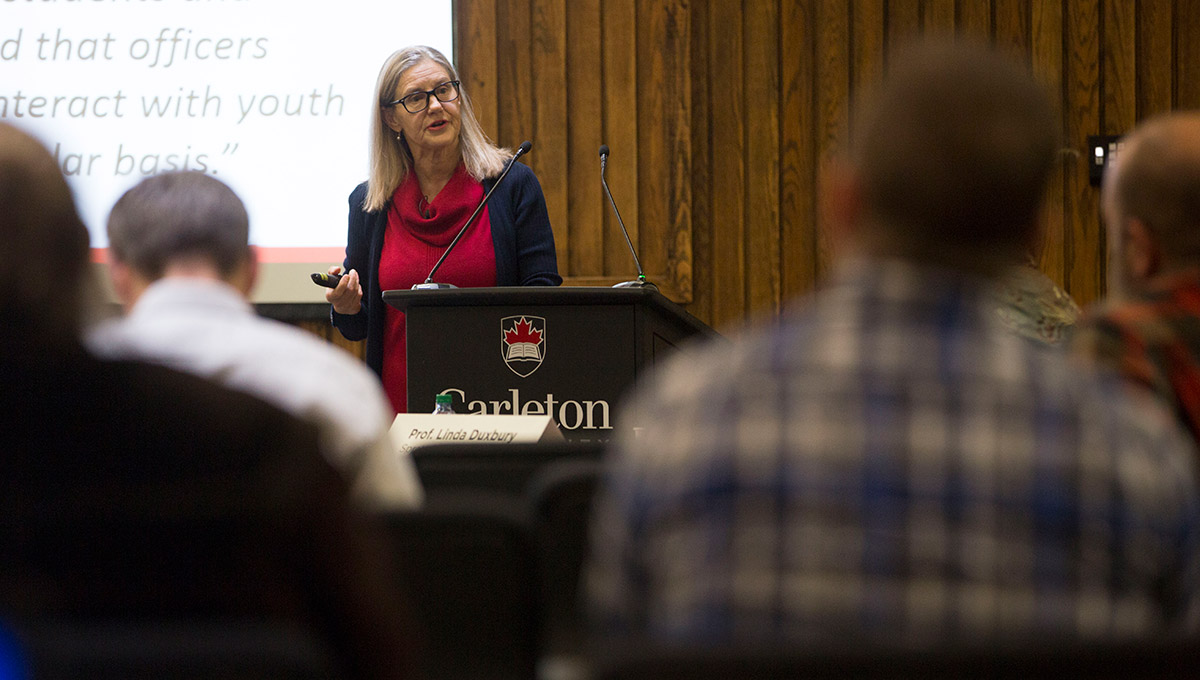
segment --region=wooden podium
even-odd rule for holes
[[[570,441],[604,441],[612,435],[614,410],[622,396],[653,363],[670,355],[681,343],[697,337],[719,337],[713,330],[654,289],[641,288],[545,287],[499,287],[432,290],[392,290],[383,292],[383,300],[407,315],[408,401],[411,411],[432,411],[436,393],[452,393],[457,413],[552,415]]]

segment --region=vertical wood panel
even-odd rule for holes
[[[1184,109],[1200,109],[1200,0],[1176,0],[1175,13],[1175,42],[1177,50],[1175,64],[1176,70],[1176,87],[1175,106]]]
[[[498,100],[499,125],[498,142],[503,146],[514,147],[526,139],[531,139],[534,131],[531,89],[532,84],[531,33],[530,0],[503,0],[497,6],[498,64]]]
[[[744,201],[745,171],[743,154],[745,114],[743,109],[744,87],[742,11],[732,3],[713,3],[710,21],[710,44],[714,47],[709,56],[709,75],[712,86],[709,103],[712,117],[711,135],[713,179],[712,193],[713,297],[713,319],[719,328],[740,322],[745,312],[745,291],[746,287]]]
[[[748,308],[753,313],[777,313],[781,302],[779,211],[779,163],[780,143],[779,122],[780,90],[778,42],[760,38],[775,32],[779,24],[778,5],[763,2],[752,3],[745,16],[743,45],[745,49],[745,110],[749,113],[746,123],[746,220],[748,236]]]
[[[849,71],[850,53],[849,45],[850,27],[845,4],[837,0],[819,0],[816,23],[820,29],[817,33],[817,105],[815,126],[817,150],[816,169],[818,190],[829,167],[844,148],[848,126],[848,108],[850,93],[850,75]],[[833,246],[824,227],[826,219],[818,201],[818,280],[834,260]]]
[[[486,134],[493,138],[499,135],[498,120],[496,10],[496,0],[455,0],[455,64],[478,120]]]
[[[885,31],[885,0],[855,0],[850,6],[851,36],[850,43],[852,52],[849,114],[852,120],[855,107],[855,96],[866,88],[874,87],[881,79],[884,73]],[[852,133],[852,127],[848,132]]]
[[[1067,15],[1067,64],[1065,88],[1067,108],[1067,143],[1075,152],[1066,159],[1064,181],[1064,214],[1066,229],[1066,289],[1080,304],[1087,304],[1099,298],[1104,288],[1104,236],[1099,227],[1098,207],[1094,190],[1089,185],[1086,153],[1086,136],[1100,129],[1099,100],[1099,72],[1100,20],[1098,0],[1072,0]]]
[[[631,239],[637,244],[639,231],[638,176],[638,146],[637,17],[635,0],[606,0],[603,4],[604,100],[603,136],[611,151],[608,167],[607,180]],[[636,270],[618,222],[608,209],[605,213],[604,240],[604,274],[630,277]]]
[[[1140,4],[1137,45],[1137,115],[1139,119],[1170,110],[1172,106],[1173,55],[1172,0],[1142,0]]]
[[[689,162],[686,149],[690,141],[690,131],[687,29],[689,22],[685,0],[666,0],[654,4],[640,3],[638,10],[638,82],[651,84],[638,90],[636,114],[639,120],[655,121],[655,126],[639,129],[638,160],[640,224],[653,226],[639,232],[638,251],[644,269],[649,276],[669,272],[683,298],[690,299],[690,262],[681,262],[680,252],[691,252]],[[671,78],[662,77],[668,73],[677,75]]]
[[[905,1],[897,1],[893,0],[886,3],[886,16],[885,20],[887,28],[886,42],[889,50],[893,49],[905,43],[916,39],[922,33],[921,16],[921,4],[919,0]]]
[[[690,44],[688,37],[690,28],[689,0],[674,0],[670,5],[669,20],[663,25],[665,53],[669,58],[662,63],[662,72],[680,74],[670,80],[672,87],[668,88],[668,105],[661,122],[666,140],[664,147],[668,153],[666,164],[670,189],[668,207],[670,236],[662,241],[668,244],[666,272],[673,282],[682,302],[690,302],[693,292],[692,245],[692,205],[693,194],[690,182],[691,166],[691,112],[693,105],[691,97]],[[660,77],[662,73],[655,73],[652,77]]]
[[[1136,75],[1137,27],[1135,5],[1124,0],[1104,0],[1104,38],[1102,55],[1104,84],[1103,103],[1103,132],[1110,134],[1120,134],[1132,126],[1137,116],[1137,90]]]
[[[781,21],[781,194],[780,198],[782,293],[785,301],[814,288],[817,269],[816,185],[814,130],[814,86],[815,64],[814,0],[784,0]]]
[[[690,113],[692,209],[693,267],[693,297],[688,309],[693,314],[711,325],[716,325],[714,318],[714,255],[713,232],[715,222],[712,203],[713,190],[711,106],[712,98],[709,53],[710,20],[709,3],[695,2],[691,3],[690,80],[692,109]]]
[[[1063,3],[1039,2],[1033,4],[1030,18],[1031,58],[1035,73],[1044,84],[1052,97],[1060,97],[1060,114],[1063,120],[1063,135],[1066,140],[1066,118],[1071,115],[1062,99],[1064,58],[1063,49],[1063,25]],[[1061,154],[1059,158],[1060,166],[1048,183],[1046,200],[1042,215],[1043,237],[1038,260],[1040,268],[1055,281],[1065,285],[1065,248],[1066,230],[1064,222],[1064,186],[1066,154]]]
[[[578,276],[601,276],[603,272],[603,196],[599,178],[599,162],[597,151],[602,143],[602,76],[600,31],[601,17],[600,0],[572,0],[567,6],[567,39],[568,51],[566,88],[568,95],[568,108],[565,119],[559,122],[568,132],[568,151],[569,189],[568,211],[569,237],[567,258],[560,257],[560,269],[565,263],[567,274]],[[563,232],[555,225],[557,239],[561,239]]]
[[[673,232],[665,228],[670,223],[669,192],[672,184],[666,135],[662,133],[662,124],[638,129],[638,184],[639,223],[647,225],[647,230],[630,234],[645,272],[660,272],[665,270],[667,261],[665,235]],[[679,83],[659,76],[668,70],[665,64],[675,56],[665,54],[671,49],[666,24],[664,2],[656,2],[652,8],[648,3],[636,3],[636,83],[649,85],[638,88],[632,115],[638,120],[661,122],[670,114],[668,102]]]
[[[990,0],[957,0],[956,11],[956,18],[957,32],[962,35],[970,36],[980,40],[989,40],[992,35],[992,4]]]
[[[566,0],[532,0],[531,31],[534,39],[531,44],[532,86],[527,96],[532,100],[534,127],[531,139],[535,142],[537,153],[530,154],[530,163],[537,175],[545,196],[549,217],[556,236],[556,247],[559,262],[569,263],[568,248],[571,224],[568,219],[568,126],[562,123],[568,120],[568,87],[565,39],[566,35]]]
[[[1011,51],[1014,55],[1023,58],[1028,58],[1030,54],[1030,6],[1026,0],[994,0],[994,41],[999,48]]]
[[[925,34],[937,36],[942,35],[952,35],[955,28],[956,13],[955,0],[924,0],[922,4],[922,23]]]

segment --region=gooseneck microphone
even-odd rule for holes
[[[647,281],[637,254],[606,181],[606,171],[607,161],[610,151],[608,145],[604,144],[600,147],[599,152],[601,163],[601,181],[607,197],[619,224],[636,266],[638,276],[637,280],[629,281],[616,284],[612,287],[641,287],[658,288],[654,284]]]
[[[493,185],[453,239],[429,273],[425,282],[413,285],[411,289],[418,290],[448,289],[457,287],[448,283],[436,283],[432,281],[434,276],[446,258],[485,206],[493,193],[505,178],[518,159],[531,150],[532,145],[531,141],[524,141],[517,150]]]

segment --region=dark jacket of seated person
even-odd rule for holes
[[[344,483],[318,451],[315,429],[258,400],[164,368],[134,362],[98,360],[76,343],[35,338],[0,326],[0,372],[11,395],[0,436],[0,619],[16,622],[39,619],[141,621],[270,620],[300,625],[327,641],[351,677],[404,677],[411,661],[411,631],[406,624],[404,606],[373,528],[351,508]]]

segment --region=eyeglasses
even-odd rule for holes
[[[388,102],[384,106],[389,108],[401,104],[405,110],[411,113],[418,113],[428,108],[430,95],[434,96],[442,103],[455,101],[459,96],[459,89],[460,81],[454,80],[442,83],[430,90],[415,92],[398,99]]]

